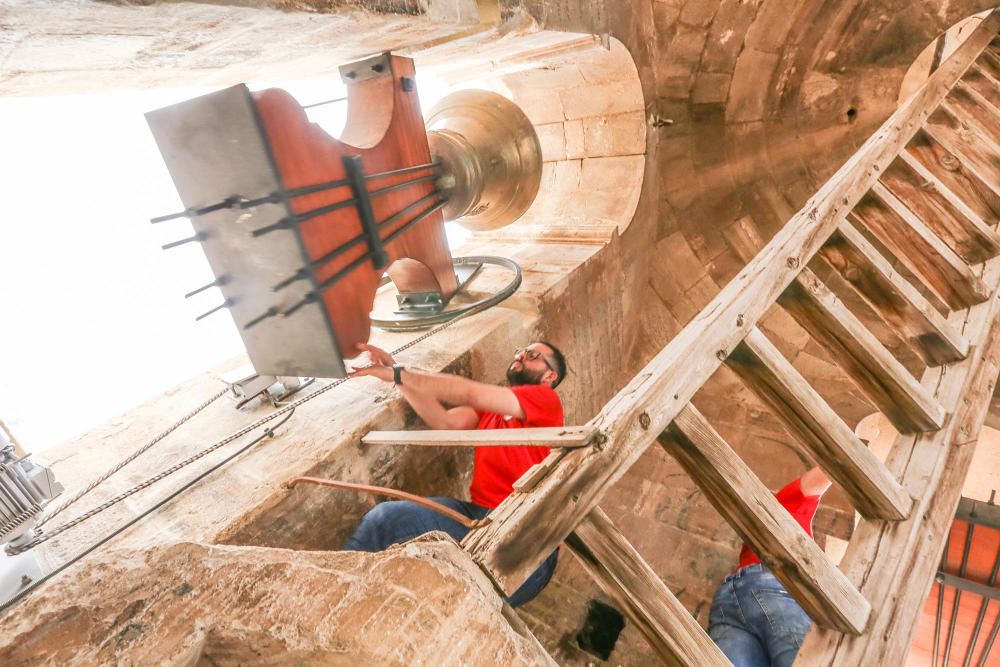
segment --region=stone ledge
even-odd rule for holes
[[[378,554],[351,552],[306,552],[256,547],[239,547],[183,543],[141,551],[109,551],[51,582],[0,618],[0,663],[11,665],[172,664],[176,665],[237,664],[423,665],[458,664],[555,665],[537,642],[516,619],[513,628],[507,619],[512,615],[485,576],[455,543],[442,534],[431,534]]]

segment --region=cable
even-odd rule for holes
[[[13,597],[0,605],[0,613],[4,612],[44,583],[126,530],[136,523],[172,500],[195,484],[251,448],[263,440],[274,436],[275,430],[287,423],[292,416],[294,409],[282,420],[266,430],[259,436],[229,456],[189,481],[169,495],[118,528],[108,535],[84,550]]]
[[[145,445],[134,452],[96,479],[92,483],[39,520],[37,526],[40,527],[61,512],[91,491],[108,478],[163,439],[226,393],[229,388],[225,388],[214,395],[170,426],[152,439]]]
[[[17,547],[8,546],[8,553],[16,555],[34,548],[110,507],[124,499],[177,471],[194,461],[237,439],[276,418],[291,411],[308,401],[344,383],[349,378],[341,378],[271,413],[233,433],[198,453],[145,481],[137,486],[62,524],[48,533],[44,533],[24,544]],[[390,353],[396,355],[423,341],[455,323],[494,304],[493,300],[474,304],[475,308],[467,310],[450,320],[445,322],[408,342]]]

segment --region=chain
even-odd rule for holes
[[[119,495],[18,547],[8,546],[8,552],[13,555],[21,553],[37,546],[103,511],[212,452],[228,444],[278,417],[294,410],[308,401],[344,383],[349,378],[340,378],[301,398],[282,407],[229,435],[205,449]],[[46,521],[98,485],[116,471],[125,465],[217,399],[228,390],[223,390],[177,422],[166,431],[93,483],[86,489],[47,516]],[[463,319],[494,304],[485,302],[482,307],[465,312],[446,322],[431,329],[391,352],[393,356],[401,353]]]
[[[44,516],[36,525],[41,526],[94,489],[126,465],[148,450],[186,422],[195,416],[227,392],[229,388],[224,388],[156,436],[145,445],[100,476],[84,489]]]

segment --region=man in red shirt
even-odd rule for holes
[[[811,620],[770,571],[762,565],[758,556],[744,543],[741,551],[738,570],[727,576],[715,594],[710,611],[708,633],[735,667],[788,667],[792,664],[811,624]],[[814,467],[775,494],[778,501],[796,520],[809,536],[813,537],[812,522],[822,495],[831,486],[831,481],[818,467]]]
[[[352,372],[351,377],[372,376],[397,385],[403,396],[430,428],[463,430],[563,426],[562,403],[554,390],[566,374],[566,365],[562,353],[552,344],[540,340],[517,350],[506,374],[509,387],[489,385],[451,374],[433,373],[398,365],[387,352],[370,345],[358,346],[371,354],[373,366]],[[472,519],[483,519],[512,492],[512,485],[531,466],[544,460],[549,452],[549,448],[530,446],[475,447],[473,476],[470,488],[471,502],[439,497],[431,499]],[[458,522],[422,506],[406,501],[392,501],[379,504],[365,515],[354,534],[345,545],[344,550],[378,551],[434,530],[444,531],[459,542],[469,530]],[[507,601],[517,607],[535,597],[548,582],[555,567],[558,552],[554,552]]]

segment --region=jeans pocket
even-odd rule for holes
[[[793,643],[797,646],[801,644],[811,624],[811,619],[805,613],[794,598],[783,588],[756,588],[751,591],[768,622],[771,631],[776,638]]]

